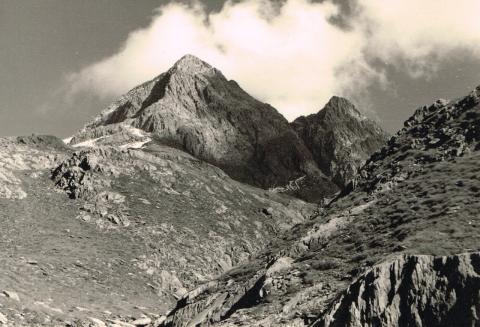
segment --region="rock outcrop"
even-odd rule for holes
[[[344,188],[357,175],[358,171],[372,154],[383,146],[389,138],[388,134],[384,131],[373,121],[367,118],[358,111],[353,104],[346,99],[334,96],[329,101],[322,110],[315,114],[298,117],[291,125],[311,152],[315,160],[324,173],[331,178],[339,187]]]
[[[418,327],[427,326],[475,326],[480,324],[480,252],[450,256],[437,257],[422,255],[417,256],[406,255],[392,262],[382,263],[358,278],[323,317],[313,327],[356,326],[414,326]]]
[[[337,188],[319,170],[310,152],[289,125],[286,119],[272,107],[255,99],[246,93],[235,81],[227,80],[219,70],[191,55],[186,55],[165,73],[133,89],[110,106],[82,130],[73,137],[69,144],[73,145],[91,141],[99,144],[114,143],[116,138],[124,143],[125,130],[133,128],[149,134],[158,142],[182,149],[196,157],[220,167],[232,177],[240,181],[265,188],[286,184],[290,181],[305,175],[318,178],[325,184],[329,184],[330,193],[335,192]]]

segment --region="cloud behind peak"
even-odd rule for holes
[[[387,85],[388,79],[382,67],[374,62],[403,67],[413,78],[435,74],[436,64],[453,50],[462,47],[480,56],[480,23],[472,16],[479,11],[480,2],[473,0],[456,1],[446,0],[426,0],[422,1],[404,0],[358,0],[347,17],[337,4],[327,1],[318,3],[305,0],[286,0],[279,5],[267,0],[247,0],[239,2],[227,1],[221,10],[208,13],[199,1],[186,4],[172,3],[158,8],[153,15],[150,25],[130,33],[117,53],[68,75],[69,97],[88,92],[103,97],[117,96],[166,70],[183,55],[190,53],[222,70],[227,77],[236,80],[249,93],[279,109],[288,119],[318,111],[332,95],[357,96],[373,83]]]

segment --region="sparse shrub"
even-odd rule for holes
[[[415,205],[410,208],[415,211],[421,210],[420,209],[421,207],[419,205]]]
[[[410,234],[410,230],[406,229],[398,229],[393,233],[393,237],[394,235],[398,241],[402,241]]]
[[[361,254],[358,254],[352,257],[353,258],[349,261],[357,263],[362,261],[366,259],[367,257],[368,256],[364,253],[359,253]]]
[[[372,241],[369,243],[369,247],[371,248],[374,248],[381,247],[385,245],[385,241],[382,239],[376,239]]]
[[[313,262],[311,266],[312,266],[313,269],[322,271],[327,270],[334,269],[338,267],[340,265],[336,262],[332,260],[334,259],[320,259],[320,260]]]

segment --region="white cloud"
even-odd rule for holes
[[[480,56],[480,21],[475,17],[480,11],[480,0],[389,0],[359,0],[359,13],[351,20],[352,30],[345,31],[331,24],[328,19],[337,13],[338,8],[329,2],[313,3],[307,0],[288,0],[279,8],[266,0],[247,0],[239,3],[227,2],[221,11],[207,15],[199,2],[190,5],[172,4],[159,8],[148,27],[131,33],[118,53],[69,76],[70,96],[87,91],[102,96],[116,96],[166,70],[178,59],[186,53],[194,54],[222,70],[227,77],[236,80],[248,92],[260,99],[273,105],[289,119],[318,111],[333,94],[348,95],[361,94],[369,84],[375,82],[387,84],[386,75],[366,59],[376,58],[390,65],[401,65],[414,77],[425,76],[435,73],[437,63],[454,49],[464,48]]]
[[[456,49],[465,49],[480,57],[480,21],[477,16],[480,11],[480,1],[476,0],[388,0],[360,0],[362,13],[355,22],[367,37],[367,55],[375,56],[390,64],[397,64],[401,61],[412,77],[421,77],[435,73],[441,60]]]

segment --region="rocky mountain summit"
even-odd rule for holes
[[[347,100],[334,97],[319,114],[299,118],[292,125],[272,107],[251,97],[234,81],[226,79],[220,71],[192,55],[186,55],[174,64],[168,71],[130,91],[112,104],[70,140],[70,145],[83,146],[116,144],[123,148],[140,147],[150,141],[179,148],[200,159],[219,167],[236,180],[264,188],[269,188],[289,193],[309,201],[317,201],[330,196],[343,187],[354,175],[367,158],[385,142],[386,134],[377,125],[360,114]]]
[[[325,184],[331,184],[318,168],[310,153],[289,125],[286,119],[272,107],[255,99],[242,90],[236,82],[227,80],[219,70],[191,55],[185,55],[172,68],[152,80],[133,89],[110,106],[82,130],[73,137],[70,143],[75,144],[94,139],[96,144],[106,144],[120,141],[125,142],[123,137],[132,127],[150,135],[158,142],[182,149],[200,159],[215,165],[237,180],[261,187],[268,187],[287,184],[291,180],[307,175],[320,179]],[[334,185],[326,185],[325,188],[335,189]]]
[[[297,118],[291,125],[311,152],[320,169],[338,185],[343,188],[355,177],[358,171],[374,152],[378,150],[385,144],[389,137],[376,123],[363,115],[346,99],[333,96],[319,113]]]
[[[479,278],[480,228],[478,199],[480,192],[479,166],[480,86],[468,96],[450,101],[440,100],[430,106],[423,106],[405,123],[405,127],[379,151],[375,153],[345,191],[310,220],[295,227],[260,253],[256,258],[191,291],[184,296],[164,322],[165,326],[211,325],[220,326],[462,326],[477,326],[480,322]]]
[[[317,206],[298,199],[289,194],[315,202],[338,191],[339,187],[322,172],[309,149],[286,120],[273,108],[252,98],[233,81],[228,81],[219,71],[194,56],[185,56],[170,69],[156,78],[133,89],[114,103],[65,143],[51,135],[0,139],[0,204],[2,208],[3,238],[8,244],[15,244],[11,254],[7,251],[0,259],[9,269],[1,285],[9,295],[12,291],[20,301],[0,302],[10,311],[0,310],[0,321],[30,326],[68,323],[74,325],[128,324],[130,314],[142,321],[147,316],[153,324],[190,290],[248,261],[279,236],[307,220],[318,210]],[[81,290],[74,299],[67,295],[73,290]],[[55,298],[49,297],[53,289]]]

